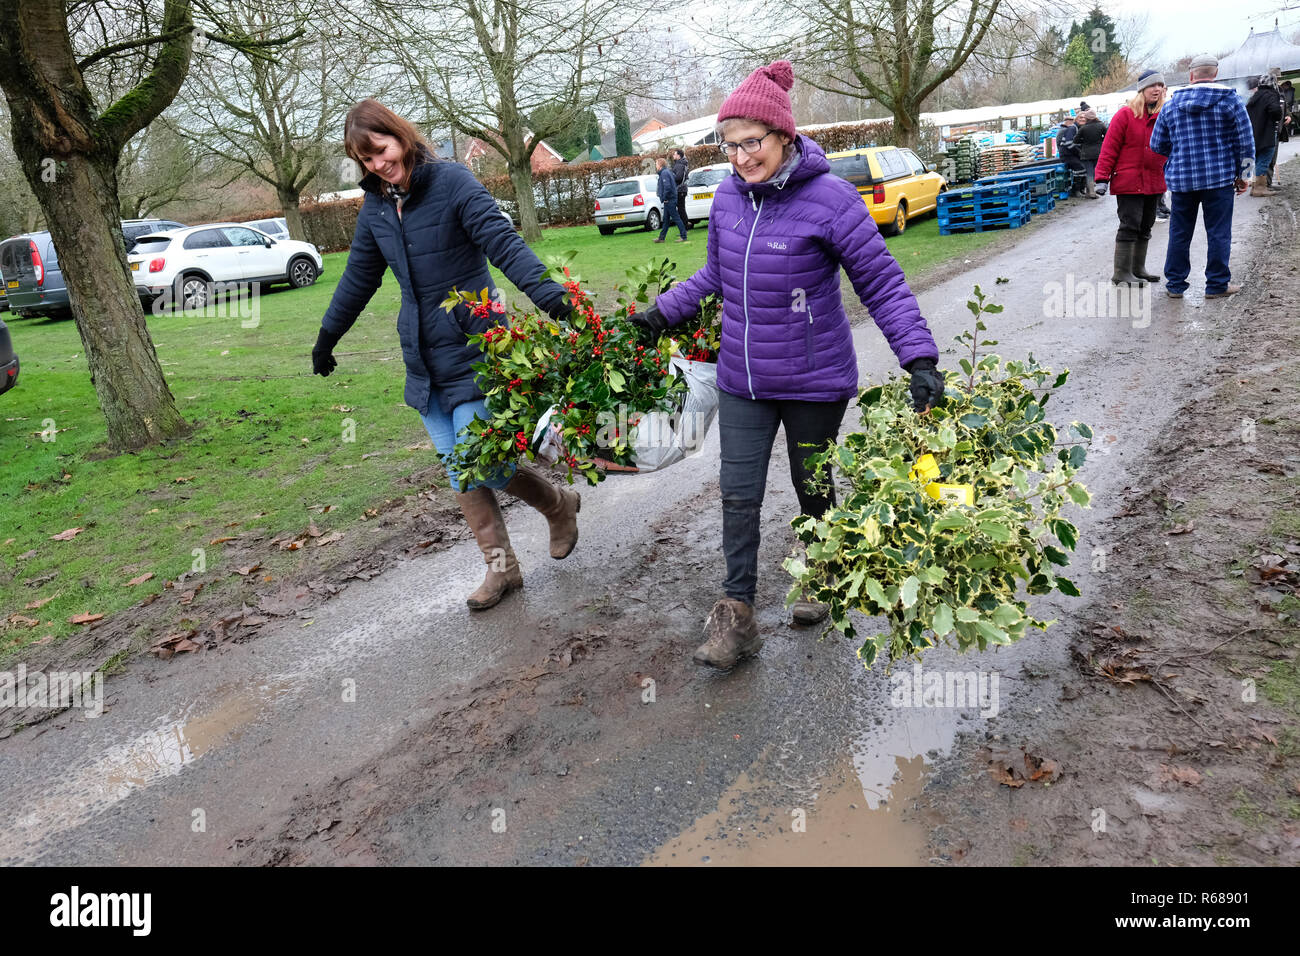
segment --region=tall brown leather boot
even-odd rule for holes
[[[457,501],[481,551],[488,569],[482,584],[465,599],[471,610],[480,610],[492,607],[510,590],[523,588],[522,575],[511,547],[503,517],[494,492],[491,488],[482,487],[457,494]]]
[[[526,464],[520,464],[516,472],[504,490],[524,501],[548,519],[550,538],[550,555],[556,560],[566,558],[575,547],[578,539],[578,530],[576,516],[580,510],[580,495],[575,491],[568,489],[561,490],[552,485],[541,472]]]

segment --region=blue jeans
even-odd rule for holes
[[[450,415],[443,412],[439,398],[439,389],[435,386],[431,391],[429,408],[420,416],[438,453],[443,459],[452,490],[460,491],[459,475],[449,462],[448,457],[457,443],[457,437],[475,417],[486,419],[490,417],[483,399],[463,403],[454,407]],[[471,484],[466,490],[482,486],[499,490],[509,483],[515,472],[513,463],[500,473],[480,482]]]
[[[1256,176],[1268,176],[1273,159],[1276,154],[1277,146],[1276,145],[1259,151],[1255,159],[1254,172]]]
[[[1207,238],[1206,293],[1225,292],[1231,277],[1229,265],[1232,221],[1235,193],[1233,185],[1216,189],[1171,193],[1171,212],[1167,253],[1164,269],[1168,291],[1185,292],[1188,287],[1187,279],[1190,273],[1190,245],[1197,221],[1198,209],[1203,208]]]
[[[749,400],[720,391],[718,418],[721,447],[720,481],[723,507],[723,548],[726,564],[725,596],[753,605],[756,597],[761,508],[764,496],[771,451],[779,426],[785,427],[791,474],[802,513],[821,517],[834,503],[834,493],[826,496],[814,494],[805,486],[810,475],[805,465],[806,458],[837,436],[848,401],[826,402]],[[819,448],[804,448],[803,444],[813,444]]]
[[[680,237],[686,240],[686,229],[684,224],[678,213],[678,203],[675,201],[671,203],[665,203],[663,214],[663,225],[659,236],[660,240],[665,238],[669,230],[671,225],[676,224],[680,232]]]

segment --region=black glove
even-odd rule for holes
[[[333,348],[343,336],[328,331],[322,327],[319,332],[317,341],[312,351],[313,373],[323,376],[328,376],[336,368],[337,363],[332,354]]]
[[[653,302],[643,311],[636,311],[628,317],[628,321],[637,328],[644,330],[656,337],[666,332],[669,326],[667,321]]]
[[[922,412],[941,403],[945,385],[943,375],[937,371],[935,359],[919,358],[904,367],[911,375],[910,390],[915,412]]]
[[[575,314],[573,308],[566,297],[548,310],[548,315],[554,320],[564,324],[569,324]]]

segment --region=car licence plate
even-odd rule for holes
[[[132,271],[138,271],[140,263],[138,262],[132,262],[130,265]]]
[[[19,282],[16,280],[12,280],[7,283],[7,288],[12,289],[17,289],[19,286]]]
[[[711,199],[715,196],[711,191],[710,193],[703,193],[697,194],[694,198],[698,200]]]
[[[611,221],[618,220],[622,220],[626,218],[624,214],[619,214],[615,215],[608,215],[607,220]]]

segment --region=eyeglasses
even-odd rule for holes
[[[764,136],[757,138],[747,138],[739,143],[729,142],[724,142],[719,145],[725,155],[729,157],[734,156],[738,150],[742,150],[748,154],[753,154],[759,151],[766,136],[774,134],[775,130],[769,130]]]

